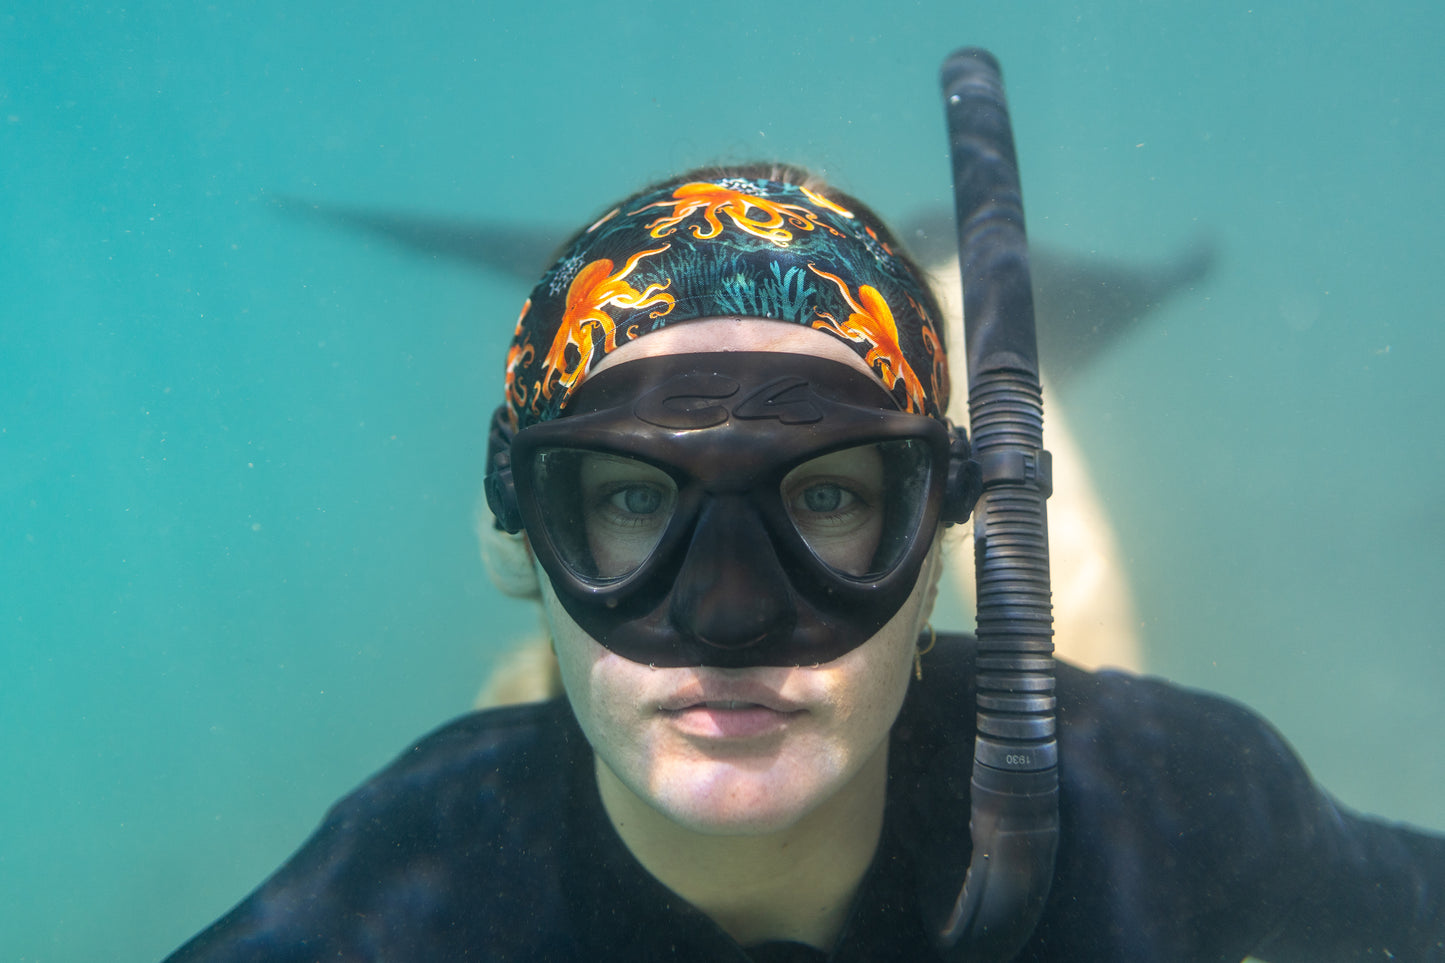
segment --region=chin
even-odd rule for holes
[[[826,778],[815,772],[805,774],[787,767],[771,767],[766,770],[751,769],[737,763],[688,764],[686,772],[670,773],[650,792],[652,805],[674,823],[693,832],[708,835],[764,835],[787,830],[837,791],[840,780]]]

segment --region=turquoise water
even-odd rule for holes
[[[739,2],[711,11],[662,5],[525,4],[501,13],[476,4],[227,5],[141,2],[118,8],[58,2],[0,14],[0,749],[0,960],[154,960],[237,901],[302,840],[332,801],[422,733],[467,708],[495,653],[533,625],[531,612],[489,588],[471,534],[487,416],[497,397],[500,360],[524,292],[514,282],[281,215],[277,195],[460,217],[530,219],[567,230],[642,182],[700,162],[776,157],[814,165],[894,218],[946,202],[949,183],[934,73],[945,52],[966,42],[993,48],[1008,76],[1033,236],[1067,248],[1145,259],[1204,235],[1219,243],[1220,267],[1053,400],[1070,411],[1116,521],[1134,580],[1151,671],[1242,698],[1277,723],[1324,783],[1356,807],[1445,829],[1445,725],[1438,710],[1445,672],[1436,602],[1445,577],[1441,388],[1445,333],[1435,277],[1444,243],[1445,92],[1434,69],[1445,15],[1432,5],[1381,4],[1369,13],[1302,3],[897,4]]]

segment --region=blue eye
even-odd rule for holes
[[[850,498],[850,494],[837,484],[827,483],[810,486],[802,494],[802,500],[805,508],[810,512],[825,513],[837,512]]]
[[[635,515],[646,515],[656,513],[663,505],[663,493],[653,486],[633,485],[613,492],[610,500],[616,508]]]

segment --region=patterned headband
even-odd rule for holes
[[[771,181],[731,177],[664,188],[613,210],[584,231],[542,278],[524,305],[507,359],[506,391],[515,429],[562,416],[572,393],[606,354],[649,332],[686,320],[717,316],[756,317],[805,324],[836,337],[854,349],[905,411],[943,419],[950,389],[939,323],[928,315],[922,282],[863,218],[808,188]]]

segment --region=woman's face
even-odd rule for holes
[[[603,792],[627,792],[683,828],[710,834],[760,834],[784,830],[827,801],[851,792],[880,792],[888,733],[904,700],[918,635],[927,618],[940,563],[936,543],[907,602],[871,640],[830,662],[815,666],[730,669],[709,667],[655,668],[623,658],[592,639],[569,617],[540,569],[544,603],[569,701],[596,754]],[[634,342],[608,356],[607,365],[706,343],[713,350],[774,350],[817,355],[835,351],[837,360],[863,367],[861,361],[834,338],[797,325],[763,321],[691,321],[669,339],[669,328]],[[837,465],[819,468],[829,479],[838,473]]]

